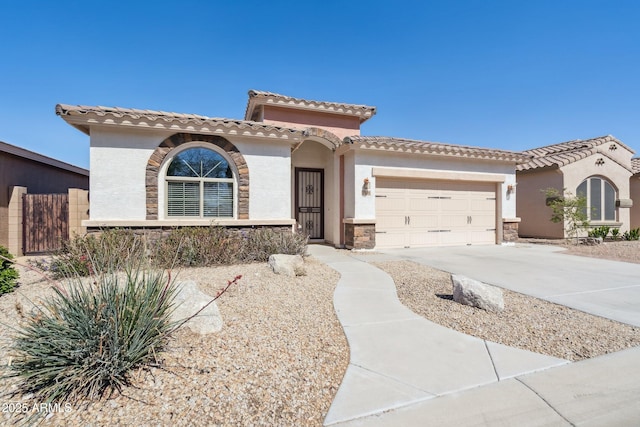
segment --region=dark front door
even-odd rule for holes
[[[324,208],[323,204],[324,198],[324,174],[322,169],[318,169],[296,168],[296,191],[295,204],[296,220],[302,227],[302,232],[309,235],[311,239],[324,239]]]

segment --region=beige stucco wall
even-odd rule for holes
[[[91,201],[90,220],[98,222],[103,221],[146,221],[146,169],[149,158],[162,141],[174,133],[164,131],[93,127],[91,131]],[[291,214],[290,204],[291,194],[290,143],[286,141],[276,141],[237,136],[229,136],[225,138],[236,146],[243,156],[249,169],[249,219],[256,220],[289,219]],[[159,220],[165,219],[165,186],[161,182],[158,187],[159,199]],[[170,153],[163,164],[164,169],[172,157]]]
[[[633,206],[630,210],[630,228],[634,229],[640,227],[640,174],[636,174],[630,178],[630,196],[633,201]]]
[[[516,213],[521,219],[519,227],[519,236],[524,237],[555,238],[563,238],[564,234],[563,225],[552,223],[550,219],[552,214],[551,210],[546,204],[546,198],[544,192],[548,188],[554,188],[561,192],[563,188],[563,178],[561,172],[557,169],[546,169],[533,172],[519,172],[517,175],[517,184],[516,191],[518,196]]]
[[[360,119],[357,117],[328,113],[285,108],[272,106],[264,106],[263,115],[263,121],[264,123],[299,129],[304,129],[308,127],[318,127],[327,130],[342,139],[347,136],[360,135]]]
[[[564,185],[565,189],[575,195],[577,187],[586,179],[590,177],[600,177],[605,179],[611,183],[616,190],[616,199],[630,199],[630,193],[629,184],[630,182],[631,172],[620,164],[613,160],[600,154],[595,154],[583,159],[575,162],[563,167],[562,170],[564,177]],[[618,208],[616,213],[617,221],[620,225],[620,231],[623,232],[629,230],[630,220],[630,208]],[[613,153],[617,155],[627,153],[626,158],[626,164],[630,166],[630,154],[627,150],[618,149]],[[597,222],[591,224],[596,226],[603,223]],[[600,158],[605,163],[597,162]]]
[[[607,155],[596,153],[586,158],[574,162],[561,168],[531,170],[518,173],[518,201],[517,210],[518,216],[522,219],[519,230],[521,237],[564,238],[564,232],[560,224],[554,224],[549,221],[551,210],[545,206],[545,198],[541,190],[551,187],[575,196],[577,188],[585,179],[592,177],[604,178],[612,184],[616,190],[616,199],[631,199],[629,183],[631,173],[624,165],[630,165],[631,153],[625,149],[618,146],[614,151],[605,146],[602,150],[608,150]],[[630,208],[617,208],[616,213],[617,221],[609,224],[616,225],[620,224],[621,233],[629,229],[631,218]],[[591,221],[592,226],[602,225],[606,223]]]
[[[504,179],[502,188],[506,189],[507,185],[515,183],[515,165],[500,162],[439,156],[429,156],[412,153],[402,154],[373,150],[369,151],[357,150],[354,155],[354,172],[353,181],[348,182],[351,187],[346,187],[346,193],[354,192],[353,209],[353,217],[359,219],[375,219],[375,195],[376,179],[372,175],[373,167],[382,167],[456,173],[463,177],[465,173],[496,174],[502,175]],[[500,218],[516,218],[516,194],[506,194],[506,191],[501,191],[499,205],[501,209]],[[365,178],[369,179],[371,184],[371,194],[363,194],[362,189]]]
[[[355,151],[347,151],[344,155],[344,218],[356,218],[355,209],[355,201],[357,194],[357,188],[355,182]]]
[[[339,158],[333,155],[333,151],[321,144],[315,141],[308,140],[303,142],[296,151],[292,154],[291,161],[291,180],[290,189],[291,193],[290,207],[291,217],[295,219],[295,168],[309,168],[322,169],[324,172],[324,233],[326,241],[337,244],[340,242],[339,227],[340,222],[339,213]]]
[[[91,201],[90,220],[95,221],[124,220],[146,220],[146,197],[145,176],[147,163],[154,150],[170,133],[163,131],[146,131],[92,127],[90,141],[90,169],[91,173],[90,192]]]

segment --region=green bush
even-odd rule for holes
[[[96,398],[119,391],[130,382],[129,376],[132,369],[141,366],[154,364],[158,353],[162,351],[170,334],[177,325],[170,320],[171,306],[175,296],[175,287],[162,273],[146,272],[131,269],[125,275],[105,274],[98,275],[92,284],[83,283],[80,279],[73,280],[66,289],[56,288],[54,297],[35,310],[16,333],[11,349],[14,358],[8,369],[7,377],[16,377],[20,379],[18,392],[24,394],[33,393],[36,399],[45,402],[57,402],[79,398]]]
[[[12,261],[13,257],[6,248],[0,246],[0,295],[11,292],[15,289],[16,285],[16,281],[19,277],[19,273],[14,269]]]
[[[610,231],[610,227],[608,226],[601,226],[593,229],[588,232],[588,237],[602,238],[603,240],[608,236]]]
[[[635,240],[640,240],[640,228],[635,228],[637,229],[632,229],[623,233],[623,239],[628,241]]]
[[[611,231],[611,235],[613,240],[618,240],[619,236],[619,232],[620,232],[619,228],[612,228]]]

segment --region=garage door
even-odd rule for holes
[[[494,183],[454,181],[398,180],[379,177],[376,181],[376,248],[392,248],[476,244],[494,244],[496,240],[496,191]]]

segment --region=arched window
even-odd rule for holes
[[[219,153],[210,149],[198,147],[183,150],[173,158],[167,169],[166,175],[167,217],[194,217],[199,218],[234,217],[234,207],[235,181],[233,173],[228,161]]]
[[[582,182],[578,187],[576,191],[577,196],[587,197],[587,216],[590,221],[616,221],[616,209],[615,205],[616,197],[616,192],[614,188],[609,182],[604,179],[596,177],[591,177]]]

